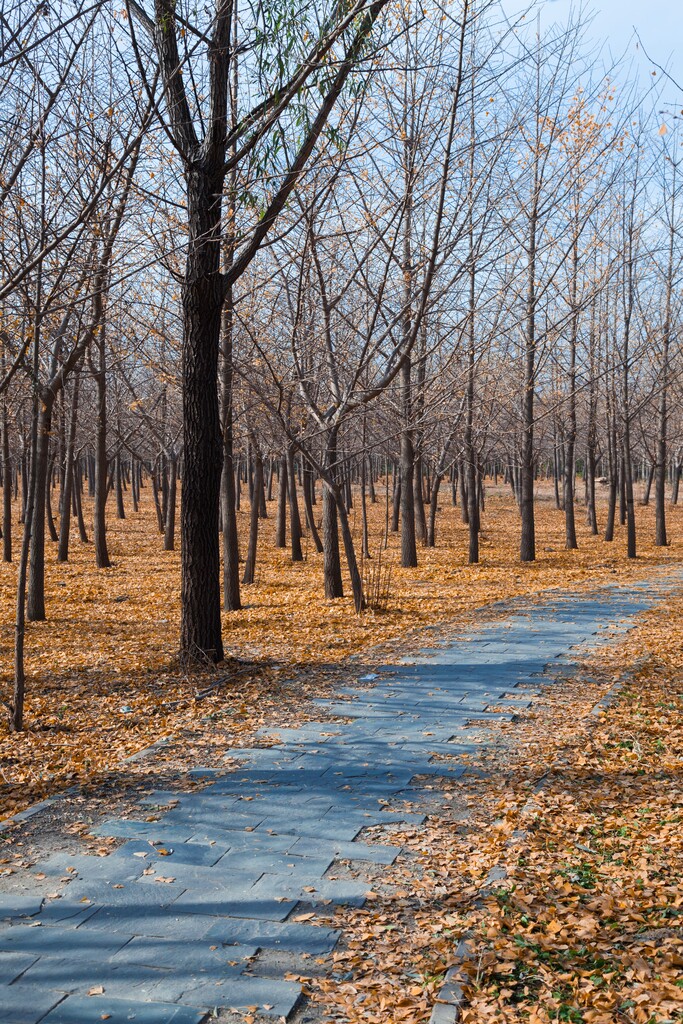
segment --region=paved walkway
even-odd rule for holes
[[[414,776],[460,774],[464,769],[457,756],[476,748],[468,720],[508,717],[534,697],[546,664],[568,656],[575,645],[598,642],[593,635],[603,624],[622,630],[667,587],[642,585],[604,589],[596,596],[560,595],[534,606],[527,601],[512,603],[508,617],[472,631],[468,641],[452,642],[445,633],[433,633],[439,644],[380,673],[373,687],[344,691],[351,701],[319,701],[325,712],[349,717],[351,723],[309,722],[298,729],[282,729],[278,746],[228,751],[244,759],[244,766],[191,793],[159,792],[149,799],[151,817],[159,805],[167,806],[157,821],[113,819],[101,822],[96,833],[128,840],[107,857],[56,854],[39,867],[54,878],[61,899],[6,895],[0,900],[0,1024],[129,1024],[199,1024],[218,1008],[255,1008],[274,1017],[289,1017],[300,998],[299,984],[258,973],[263,950],[324,955],[333,949],[339,934],[300,918],[317,907],[329,913],[332,905],[363,905],[366,884],[330,878],[336,858],[390,864],[399,849],[353,841],[365,827],[397,821],[422,822],[419,815],[388,813],[382,806],[387,801],[420,803],[420,791],[410,784]],[[434,753],[453,755],[451,760],[431,761]]]

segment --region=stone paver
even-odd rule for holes
[[[634,617],[668,589],[644,583],[603,589],[597,596],[559,594],[534,606],[521,600],[510,604],[507,618],[473,630],[469,638],[455,640],[443,631],[427,631],[432,646],[379,672],[369,690],[347,689],[334,700],[319,702],[323,711],[344,717],[345,722],[320,721],[278,730],[278,744],[226,751],[226,756],[244,758],[243,766],[227,774],[199,767],[194,774],[209,783],[204,790],[187,793],[159,791],[144,801],[159,820],[113,819],[100,823],[95,833],[128,840],[107,858],[55,853],[40,866],[63,896],[44,900],[31,894],[0,896],[0,1024],[129,1024],[201,1024],[216,1010],[255,1007],[275,1018],[291,1016],[300,998],[299,984],[259,974],[260,950],[323,956],[333,951],[339,933],[306,920],[297,923],[298,907],[329,912],[332,905],[361,906],[365,899],[364,883],[334,877],[337,859],[390,865],[400,851],[394,847],[366,844],[356,838],[366,827],[399,822],[420,824],[423,815],[385,810],[385,803],[408,801],[429,810],[430,794],[410,781],[416,776],[457,775],[465,769],[460,757],[485,743],[467,724],[509,719],[537,696],[549,663],[565,674],[572,670],[572,648],[606,641],[594,635],[605,623],[618,632],[628,628]]]

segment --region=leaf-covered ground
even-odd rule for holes
[[[554,688],[518,724],[500,726],[499,746],[472,765],[472,772],[443,792],[443,805],[426,827],[396,836],[413,854],[384,879],[381,901],[345,920],[349,941],[336,958],[334,977],[314,984],[314,993],[334,1019],[347,1024],[427,1021],[448,968],[458,964],[464,999],[461,1020],[467,1024],[565,1021],[589,1024],[663,1024],[683,1018],[683,596],[648,614],[620,645],[584,663],[581,674]],[[595,703],[611,691],[612,702],[592,712]]]
[[[148,487],[140,510],[121,521],[109,516],[111,570],[96,570],[92,546],[73,541],[71,562],[58,565],[54,550],[48,550],[46,622],[27,625],[27,732],[11,738],[3,721],[0,727],[0,818],[74,781],[104,774],[120,760],[165,735],[200,735],[206,748],[214,725],[217,743],[240,740],[279,707],[286,714],[297,693],[281,686],[294,665],[306,665],[309,686],[322,686],[327,667],[369,646],[399,639],[427,624],[468,615],[490,602],[555,586],[582,586],[648,572],[683,557],[683,510],[672,511],[671,534],[678,539],[666,550],[652,547],[652,509],[640,508],[641,555],[635,564],[624,559],[624,537],[607,546],[580,524],[580,551],[563,550],[563,517],[546,498],[538,504],[538,562],[530,566],[518,563],[518,514],[508,490],[491,488],[484,520],[481,565],[466,565],[466,530],[446,494],[438,522],[437,548],[420,550],[420,568],[405,570],[398,566],[398,537],[392,534],[383,561],[392,568],[387,611],[354,616],[350,597],[327,602],[322,595],[322,558],[307,544],[305,562],[292,564],[287,552],[273,547],[275,502],[268,504],[269,518],[262,523],[256,584],[243,588],[244,610],[223,616],[228,661],[216,678],[188,677],[179,672],[175,656],[179,626],[179,554],[164,552]],[[16,565],[0,564],[0,698],[11,694]],[[384,527],[384,505],[371,505],[370,548],[376,559]],[[248,507],[240,514],[240,538],[246,543]],[[224,683],[198,703],[194,698],[218,680]],[[353,509],[353,526],[359,532],[360,512]]]
[[[377,896],[363,911],[344,911],[345,944],[335,956],[330,979],[310,983],[323,1019],[355,1024],[425,1023],[463,936],[468,938],[468,957],[463,966],[464,1021],[571,1021],[655,1024],[682,1019],[682,811],[683,597],[647,615],[619,647],[586,664],[583,673],[565,681],[514,725],[500,724],[498,742],[462,779],[435,794],[438,807],[426,826],[393,836],[409,853],[373,883]],[[355,617],[349,599],[329,603],[322,598],[321,559],[309,549],[302,565],[272,547],[274,504],[263,526],[256,585],[244,589],[245,611],[223,617],[230,659],[214,673],[182,676],[175,660],[178,619],[178,553],[163,552],[151,502],[123,522],[111,519],[112,570],[96,571],[91,548],[74,544],[72,564],[60,567],[51,557],[48,570],[48,622],[28,626],[28,730],[14,737],[0,726],[0,813],[8,814],[77,780],[95,784],[116,779],[128,792],[144,781],[145,763],[122,766],[120,760],[165,735],[171,740],[153,763],[151,785],[187,766],[217,762],[231,743],[248,744],[256,727],[298,722],[307,715],[306,699],[359,675],[344,659],[374,645],[373,657],[386,657],[386,646],[423,643],[420,627],[455,618],[469,624],[493,601],[558,586],[577,589],[665,571],[683,557],[683,512],[671,511],[672,546],[663,551],[652,547],[652,510],[638,508],[642,554],[634,564],[626,562],[622,534],[612,546],[590,537],[581,523],[578,553],[563,550],[563,515],[542,499],[538,507],[539,559],[533,566],[517,563],[518,516],[508,494],[498,490],[488,498],[480,567],[466,565],[466,533],[457,511],[444,504],[438,549],[421,551],[418,570],[397,567],[397,538],[390,537],[391,593],[387,612]],[[15,566],[0,567],[2,696],[10,695]],[[591,708],[621,679],[625,687],[602,715],[590,715]],[[377,552],[385,509],[372,508],[371,549]],[[244,540],[247,510],[239,515]],[[87,831],[78,821],[66,830]]]

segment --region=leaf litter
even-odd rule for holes
[[[681,911],[681,805],[683,600],[649,614],[614,650],[604,651],[512,725],[497,723],[498,739],[457,783],[443,783],[437,796],[442,806],[423,828],[383,830],[381,840],[403,844],[407,854],[373,882],[373,899],[362,911],[345,910],[335,923],[345,929],[346,944],[333,955],[330,978],[309,984],[327,1019],[366,1024],[427,1021],[462,938],[467,938],[468,958],[458,964],[466,998],[462,1021],[610,1021],[656,1024],[683,1019]],[[465,565],[466,530],[449,509],[443,514],[439,548],[422,551],[419,569],[399,570],[395,536],[383,558],[393,560],[392,593],[387,612],[354,617],[349,600],[323,601],[320,558],[310,551],[297,567],[271,545],[272,517],[265,525],[256,585],[244,589],[245,611],[223,616],[230,658],[215,671],[184,675],[174,659],[178,619],[178,554],[161,551],[150,502],[111,529],[114,569],[100,573],[90,564],[91,550],[75,547],[73,561],[48,569],[48,622],[28,625],[28,731],[17,737],[0,730],[0,813],[7,815],[72,783],[96,785],[117,776],[122,760],[164,737],[151,772],[144,761],[125,770],[160,778],[160,767],[176,777],[197,764],[220,763],[229,745],[249,745],[258,727],[294,724],[309,718],[308,696],[328,695],[359,676],[350,656],[372,646],[377,665],[397,651],[424,646],[424,628],[447,620],[480,621],[490,603],[563,585],[575,590],[654,575],[682,558],[679,541],[663,552],[644,541],[638,563],[626,563],[616,544],[608,549],[583,530],[578,553],[561,550],[561,515],[542,501],[537,512],[542,551],[536,565],[517,564],[517,527],[506,496],[494,494],[488,502],[481,566]],[[14,566],[1,566],[0,654],[10,665]],[[597,698],[633,665],[634,677],[603,715],[585,717]],[[370,505],[371,527],[379,537],[382,509]],[[88,823],[75,820],[65,831],[87,836]],[[18,854],[0,867],[9,873],[25,863]],[[639,508],[640,527],[648,529],[652,515]]]

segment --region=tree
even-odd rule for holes
[[[314,21],[306,15],[307,7],[289,14],[275,9],[260,10],[262,22],[238,37],[233,0],[217,0],[201,29],[182,16],[170,0],[155,0],[153,16],[134,0],[128,2],[139,69],[152,96],[155,90],[145,71],[146,62],[134,31],[135,22],[143,26],[154,46],[163,96],[157,108],[168,136],[181,161],[186,185],[187,221],[186,265],[182,281],[184,470],[181,509],[181,652],[184,660],[217,662],[223,658],[220,612],[218,514],[224,457],[216,386],[223,309],[228,290],[235,285],[258,252],[299,181],[347,81],[364,56],[369,38],[387,0],[357,0],[347,7],[333,4]],[[221,271],[223,195],[227,176],[233,169],[244,170],[260,145],[274,145],[293,106],[309,101],[315,113],[296,142],[292,158],[278,167],[280,182],[268,190],[258,221],[235,252],[229,267]],[[254,57],[262,98],[229,128],[229,89],[231,66],[244,49]],[[291,67],[270,63],[273,44],[296,55]],[[195,80],[204,82],[205,100],[190,91]],[[303,44],[313,29],[313,44]],[[312,102],[317,89],[321,100]]]

